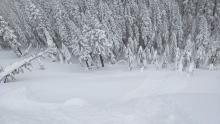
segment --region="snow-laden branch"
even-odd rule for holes
[[[49,47],[45,50],[39,53],[33,55],[18,62],[13,63],[13,64],[8,66],[1,72],[0,73],[0,83],[5,83],[10,79],[14,80],[15,79],[14,76],[16,74],[18,74],[22,72],[23,73],[25,69],[30,71],[32,66],[31,62],[35,60],[39,60],[37,59],[40,58],[49,55],[47,54],[54,56],[54,54],[57,54],[58,50],[58,49],[53,41],[53,40],[48,31],[45,29],[44,31],[45,33],[48,46]]]
[[[31,63],[33,61],[38,59],[39,58],[43,57],[47,54],[51,52],[49,51],[53,50],[49,48],[37,54],[31,56],[20,61],[14,63],[8,66],[4,69],[3,70],[0,74],[0,83],[5,83],[10,79],[14,80],[14,78],[15,80],[14,75],[21,73],[25,72],[24,71],[24,69],[28,70],[30,71],[32,66]]]

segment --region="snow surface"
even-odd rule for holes
[[[77,64],[67,65],[45,62],[46,70],[41,71],[36,63],[33,72],[29,72],[16,76],[17,80],[6,84],[0,84],[0,124],[88,124],[220,124],[220,71],[214,71],[196,70],[192,76],[185,73],[165,70],[156,70],[152,68],[142,71],[138,70],[134,71],[129,71],[127,65],[118,64],[113,66],[109,65],[105,68],[94,71],[87,71]],[[11,52],[0,50],[0,65],[5,66],[18,60]]]

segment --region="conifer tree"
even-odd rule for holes
[[[135,63],[135,57],[130,47],[130,45],[128,45],[128,47],[126,49],[126,55],[129,66],[129,70],[133,70],[136,66]]]
[[[17,40],[17,36],[15,34],[14,30],[10,27],[9,27],[8,23],[4,20],[2,16],[0,16],[0,37],[2,37],[2,43],[0,43],[0,46],[4,48],[8,48],[7,47],[12,49],[16,54],[18,56],[22,56],[22,55],[21,48],[20,50],[21,45]]]
[[[140,46],[138,51],[138,55],[137,59],[139,67],[144,68],[146,67],[147,63],[146,55],[144,50],[143,50],[142,46]]]
[[[206,56],[207,58],[206,53],[208,48],[208,44],[210,39],[209,38],[209,32],[206,18],[204,16],[200,16],[199,21],[198,33],[196,37],[196,42],[197,58],[196,67],[206,66],[203,64],[205,64]]]

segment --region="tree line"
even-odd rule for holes
[[[126,60],[131,70],[137,68],[147,68],[148,65],[153,64],[158,68],[164,68],[173,67],[175,70],[186,71],[192,68],[214,68],[220,65],[220,0],[10,0],[12,1],[3,0],[2,5],[6,6],[0,8],[0,45],[2,49],[12,49],[18,56],[27,55],[29,50],[38,50],[45,49],[52,45],[55,50],[54,55],[56,60],[65,63],[71,63],[72,59],[78,58],[80,64],[90,69],[95,68],[104,67],[106,63],[114,64],[121,60]]]

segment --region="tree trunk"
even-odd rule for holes
[[[213,11],[213,16],[215,16],[217,8],[217,0],[215,0]]]
[[[86,63],[88,69],[89,67],[88,60],[86,60]]]
[[[144,50],[146,46],[145,45],[144,41],[142,37],[141,24],[138,24],[138,28],[139,36],[139,43],[138,48],[141,46]]]
[[[102,67],[104,67],[104,61],[102,55],[101,54],[99,55]]]
[[[4,83],[7,83],[8,76],[6,76],[4,80]]]
[[[17,49],[20,55],[22,56],[22,53],[19,47]]]

